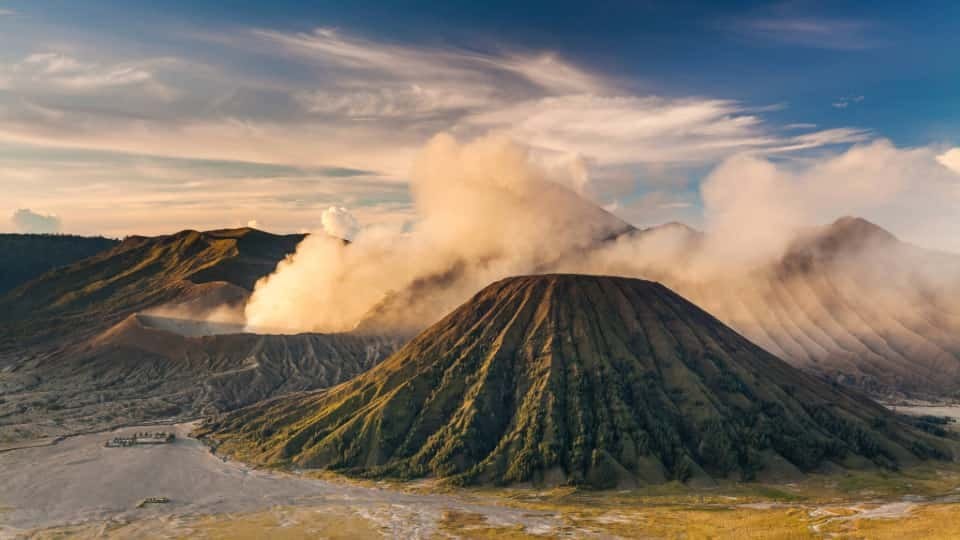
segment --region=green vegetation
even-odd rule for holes
[[[689,302],[656,283],[620,278],[551,275],[508,279],[491,285],[374,369],[329,391],[283,398],[252,406],[207,424],[200,432],[225,452],[261,465],[320,468],[368,478],[444,477],[454,484],[568,484],[607,488],[677,482],[710,483],[717,479],[789,478],[826,468],[879,468],[887,470],[952,455],[953,442],[911,427],[877,404],[806,375],[765,352]]]
[[[0,258],[3,262],[0,266],[0,295],[55,268],[65,266],[113,247],[120,243],[116,240],[103,237],[90,237],[56,234],[0,234]]]

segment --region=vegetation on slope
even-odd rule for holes
[[[56,234],[0,234],[0,274],[0,294],[39,276],[52,269],[70,264],[115,246],[119,243],[117,240],[103,237],[90,237]]]
[[[789,475],[835,465],[896,467],[919,459],[948,457],[951,447],[946,441],[911,429],[877,404],[803,374],[753,344],[689,302],[657,283],[623,278],[553,275],[505,279],[488,287],[371,371],[328,391],[280,398],[243,409],[208,424],[200,431],[224,451],[259,464],[320,468],[369,477],[445,477],[459,483],[570,483],[606,487],[723,477],[753,478],[763,474]]]

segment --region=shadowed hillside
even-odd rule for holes
[[[790,475],[837,466],[892,468],[950,452],[947,442],[912,430],[876,403],[844,392],[798,371],[740,336],[705,312],[659,284],[625,278],[549,275],[505,279],[489,286],[374,369],[349,382],[326,391],[284,397],[251,406],[209,423],[201,432],[227,453],[259,464],[331,469],[354,475],[405,478],[437,476],[464,483],[571,483],[607,487],[731,476],[748,479],[761,475]]]
[[[133,315],[111,329],[58,355],[29,360],[0,379],[0,441],[25,439],[69,433],[157,419],[188,418],[229,410],[288,392],[323,388],[341,383],[379,363],[399,346],[398,339],[329,334],[261,335],[241,333],[187,337],[173,332],[188,323],[147,315]]]
[[[117,245],[120,241],[102,237],[89,237],[53,234],[0,234],[0,295],[55,268],[71,264]]]

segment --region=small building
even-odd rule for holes
[[[139,445],[153,445],[174,443],[176,437],[174,433],[170,432],[139,432],[127,437],[114,437],[113,439],[106,441],[105,446],[110,448],[125,447],[129,447]]]

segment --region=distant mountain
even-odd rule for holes
[[[904,393],[923,397],[960,396],[960,256],[926,250],[902,242],[885,230],[862,219],[844,218],[830,225],[809,231],[796,239],[782,257],[770,265],[742,275],[727,275],[693,283],[666,272],[656,276],[761,346],[794,365],[827,378],[878,395]]]
[[[325,391],[291,395],[252,405],[207,424],[200,432],[224,452],[258,464],[328,469],[368,477],[418,478],[428,476],[480,484],[583,484],[606,487],[727,477],[787,476],[839,467],[894,467],[952,454],[952,442],[913,430],[880,405],[800,372],[750,342],[707,313],[659,284],[635,279],[570,275],[546,275],[505,279],[490,286],[417,337],[377,367],[344,384]]]
[[[0,298],[0,348],[12,345],[46,344],[71,336],[90,336],[119,322],[133,313],[171,302],[201,304],[204,297],[213,298],[210,304],[229,303],[242,305],[258,279],[272,272],[279,261],[294,251],[304,235],[276,235],[248,228],[201,232],[189,230],[170,235],[151,237],[132,236],[110,249],[66,267],[59,268],[16,288]]]
[[[71,264],[117,245],[118,240],[101,237],[89,237],[70,235],[48,234],[0,234],[0,295],[55,268]]]
[[[322,388],[343,382],[378,363],[399,346],[399,338],[321,334],[259,335],[244,333],[241,311],[256,281],[272,272],[280,261],[295,250],[304,235],[274,235],[250,228],[201,232],[191,231],[156,237],[130,237],[107,251],[44,274],[0,298],[0,442],[64,434],[159,419],[188,418],[228,410],[288,392]]]

